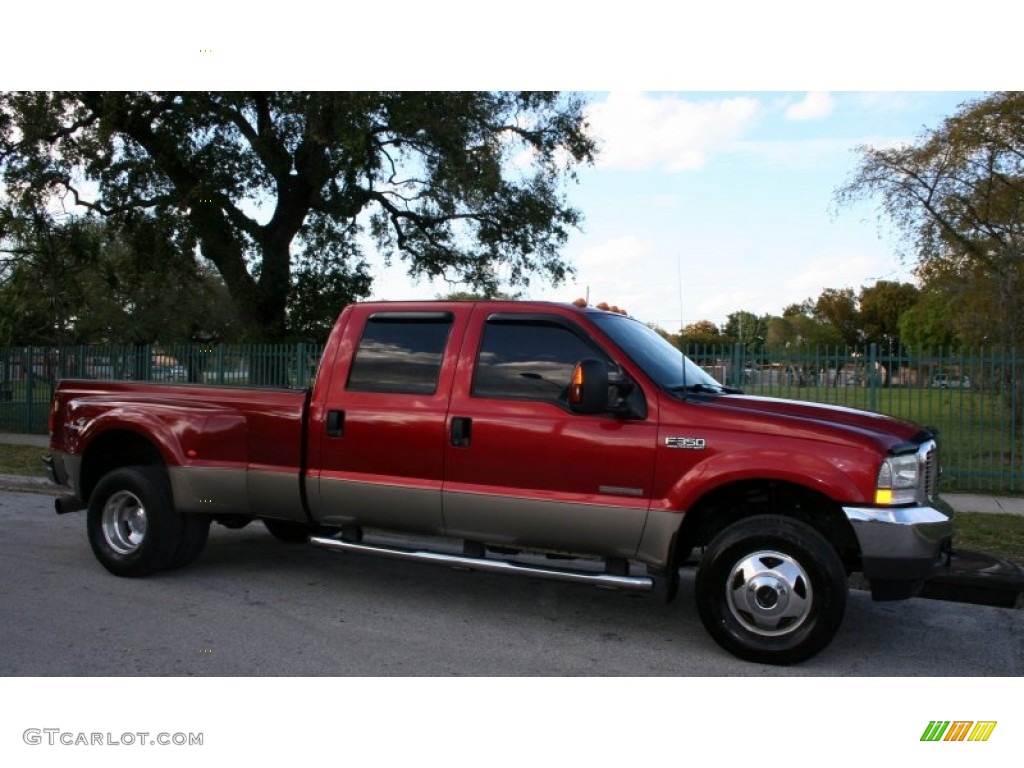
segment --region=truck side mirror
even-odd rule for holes
[[[572,411],[581,414],[596,414],[606,412],[609,406],[609,376],[607,363],[597,359],[584,359],[577,364],[573,373],[569,391],[569,405]]]

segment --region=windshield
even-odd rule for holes
[[[611,313],[594,313],[589,316],[654,382],[664,389],[677,392],[697,391],[727,392],[732,391],[719,384],[715,379],[685,356],[682,352],[650,327],[627,317]]]

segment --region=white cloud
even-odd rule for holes
[[[650,256],[654,246],[650,241],[631,235],[623,235],[611,239],[599,244],[584,248],[576,262],[578,268],[581,273],[585,270],[601,271],[609,267],[619,267],[626,264],[633,264]]]
[[[591,106],[588,111],[588,118],[600,146],[597,167],[633,170],[660,169],[671,172],[693,170],[706,165],[710,154],[726,146],[744,133],[759,115],[759,102],[754,98],[740,97],[711,101],[689,101],[672,96],[653,97],[645,94],[616,92],[609,95],[606,101]]]
[[[836,106],[836,99],[829,92],[808,92],[801,101],[789,107],[786,111],[785,115],[787,119],[800,121],[807,120],[816,120],[828,117],[834,110]]]
[[[862,143],[876,145],[870,141],[855,141],[844,138],[822,138],[820,139],[756,141],[742,141],[734,143],[730,148],[731,151],[747,155],[762,165],[786,168],[807,168],[816,166],[831,159],[849,157],[854,147]]]
[[[785,303],[799,302],[806,298],[816,298],[826,288],[852,288],[857,292],[864,286],[881,279],[906,281],[912,279],[909,270],[883,255],[838,249],[827,257],[809,261],[785,282],[782,292],[792,300]]]
[[[606,302],[632,310],[643,320],[655,320],[650,314],[636,310],[651,306],[652,294],[670,286],[674,290],[675,271],[662,264],[663,258],[659,256],[657,244],[650,240],[632,235],[619,235],[585,246],[572,257],[577,270],[576,276],[563,285],[556,287],[538,284],[529,293],[531,298],[543,300],[569,301],[588,296],[592,304]],[[661,278],[671,274],[671,283]],[[670,306],[676,306],[675,298]]]

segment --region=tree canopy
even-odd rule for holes
[[[935,308],[913,284],[879,281],[856,291],[852,288],[825,288],[818,297],[784,307],[781,315],[760,315],[744,310],[731,312],[721,327],[709,320],[701,320],[686,326],[682,331],[680,343],[684,345],[724,345],[741,344],[750,351],[840,347],[858,347],[872,343],[898,347],[905,341],[904,334],[910,335],[915,345],[927,346],[947,343],[930,324]]]
[[[492,293],[503,280],[512,286],[527,284],[533,275],[559,283],[571,268],[559,251],[581,215],[566,202],[565,185],[578,165],[592,161],[595,146],[586,129],[581,99],[552,92],[349,92],[317,93],[21,92],[0,94],[0,170],[10,216],[30,217],[60,201],[68,211],[82,211],[127,226],[145,214],[171,234],[180,249],[166,258],[194,260],[195,248],[215,267],[245,326],[267,341],[321,328],[346,300],[368,294],[371,277],[364,262],[368,248],[376,248],[386,260],[401,259],[413,276],[444,277]]]
[[[106,342],[130,343],[204,341],[232,338],[239,332],[224,286],[208,265],[180,258],[169,233],[150,217],[138,217],[131,228],[109,226],[106,221],[76,218],[58,222],[41,217],[13,222],[0,220],[0,229],[7,223],[5,242],[0,249],[0,344],[34,344],[55,345]]]
[[[681,342],[685,344],[708,345],[720,344],[724,341],[720,330],[716,324],[709,320],[702,320],[689,324],[683,327],[680,332]]]
[[[1024,342],[1024,92],[999,92],[963,105],[957,113],[910,145],[882,148],[860,147],[860,165],[850,180],[835,194],[840,205],[866,198],[878,198],[881,212],[902,234],[923,282],[944,295],[954,315],[984,315],[984,333],[970,329],[967,340],[1010,345]]]
[[[919,290],[913,284],[882,280],[871,286],[866,286],[861,289],[858,299],[859,325],[865,342],[883,345],[897,345],[902,337],[900,322],[903,315],[915,307],[919,298]]]

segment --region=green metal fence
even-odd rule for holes
[[[292,387],[303,388],[311,384],[322,349],[320,344],[299,343],[278,345],[178,345],[172,346],[134,345],[112,345],[51,348],[37,347],[0,347],[0,432],[12,432],[46,434],[49,406],[56,382],[63,378],[217,384],[222,385]]]
[[[943,488],[947,490],[1024,494],[1024,371],[1015,351],[987,350],[946,350],[938,353],[916,354],[873,346],[862,349],[813,349],[768,354],[733,345],[722,347],[691,347],[686,352],[720,382],[744,389],[745,393],[834,404],[884,413],[932,427],[939,433],[943,464]],[[311,382],[322,350],[317,344],[280,345],[95,346],[58,348],[0,348],[0,431],[46,434],[49,404],[56,381],[64,377],[202,383],[227,385],[307,387]]]
[[[694,347],[687,350],[688,355],[721,382],[741,388],[749,394],[833,404],[887,414],[930,427],[938,432],[943,466],[942,486],[945,490],[1024,493],[1024,460],[1022,456],[1024,372],[1015,350],[949,350],[919,355],[896,349],[882,349],[874,345],[861,349],[813,349],[769,354],[751,352],[738,345],[714,348]]]

